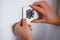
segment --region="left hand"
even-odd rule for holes
[[[59,23],[60,18],[59,17],[54,11],[47,1],[38,1],[40,2],[36,2],[29,6],[31,7],[31,8],[37,11],[39,15],[43,14],[41,15],[43,16],[39,16],[39,19],[35,19],[31,22],[36,23],[46,23],[51,24],[60,25],[60,21]]]
[[[26,20],[24,18],[21,22],[17,22],[15,25],[14,29],[14,33],[19,37],[20,37],[24,40],[32,40],[32,36],[31,31],[32,30],[31,25],[27,24]]]

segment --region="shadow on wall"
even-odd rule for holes
[[[58,7],[57,12],[59,16],[60,14],[60,0],[58,0]]]

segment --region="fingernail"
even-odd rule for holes
[[[29,6],[31,6],[30,4]]]
[[[33,23],[35,21],[30,21]]]
[[[31,7],[32,7],[32,5],[28,5]]]
[[[32,22],[32,21],[31,20],[31,22]]]

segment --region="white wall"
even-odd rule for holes
[[[0,0],[0,40],[15,40],[15,37],[12,32],[12,26],[15,22],[20,21],[22,16],[21,17],[22,11],[21,7],[24,6],[29,6],[27,5],[34,3],[32,2],[40,1],[38,0]],[[31,23],[33,29],[32,33],[33,37],[34,40],[41,40],[39,39],[44,40],[42,39],[47,40],[60,40],[60,28],[55,26],[56,25],[47,24],[43,24],[39,23],[41,24],[38,24],[34,23],[36,24]],[[56,11],[56,1],[58,0],[47,0],[54,10]]]

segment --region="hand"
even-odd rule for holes
[[[52,24],[56,24],[59,19],[59,17],[53,10],[50,6],[46,1],[39,1],[41,2],[36,2],[29,6],[32,8],[38,12],[38,13],[43,15],[42,18],[43,19],[35,19],[31,22],[38,23],[47,23]]]
[[[32,36],[31,31],[32,30],[31,25],[27,24],[26,20],[24,18],[21,22],[17,22],[13,28],[13,30],[16,36],[20,37],[24,40],[32,40]]]

